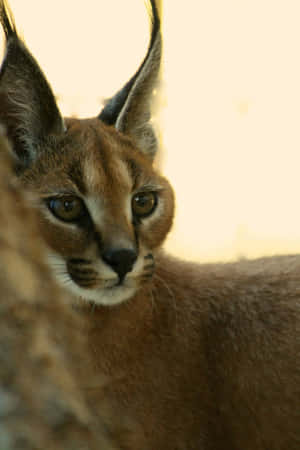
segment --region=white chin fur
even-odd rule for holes
[[[80,298],[85,301],[90,302],[101,305],[107,306],[111,306],[119,304],[127,300],[132,297],[135,293],[136,289],[132,287],[122,286],[117,286],[112,288],[102,289],[85,289],[80,287],[75,283],[71,279],[67,286],[65,285],[63,286],[67,289],[74,295]]]

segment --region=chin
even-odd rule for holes
[[[133,287],[129,287],[125,285],[117,286],[109,288],[97,288],[91,289],[83,288],[78,285],[71,280],[67,287],[64,286],[72,295],[79,299],[87,302],[105,306],[112,306],[120,304],[128,300],[133,297],[136,292],[137,288]]]

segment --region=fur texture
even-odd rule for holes
[[[156,146],[150,119],[152,94],[159,72],[161,45],[158,9],[152,0],[152,32],[148,52],[138,71],[107,105],[98,118],[86,120],[62,119],[49,86],[39,67],[19,38],[4,2],[0,2],[2,20],[7,40],[7,50],[0,76],[0,118],[7,126],[18,161],[18,172],[21,184],[34,195],[33,204],[39,219],[41,233],[47,245],[49,263],[59,283],[71,293],[85,322],[89,348],[82,356],[82,391],[87,395],[93,415],[108,431],[123,450],[298,450],[300,445],[300,256],[272,258],[226,265],[196,265],[171,258],[162,252],[161,247],[172,224],[174,212],[174,196],[168,181],[155,170],[152,164]]]
[[[81,377],[76,379],[76,368],[81,365],[83,355],[87,350],[83,321],[83,316],[71,310],[66,294],[59,290],[45,262],[45,248],[39,234],[35,213],[30,206],[30,201],[23,188],[15,177],[12,170],[12,153],[1,127],[0,132],[0,186],[1,200],[0,223],[0,349],[0,449],[5,450],[21,450],[44,449],[67,450],[117,450],[103,426],[90,413],[83,394],[79,388]],[[84,376],[89,377],[88,371]]]

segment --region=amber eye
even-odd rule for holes
[[[84,214],[85,216],[86,210],[83,202],[80,198],[73,196],[63,196],[61,197],[56,197],[48,199],[47,202],[49,208],[54,215],[58,218],[63,221],[70,222],[74,222],[80,219]]]
[[[153,212],[156,207],[157,203],[157,194],[153,192],[141,192],[137,194],[132,198],[132,210],[134,215],[141,218],[144,217],[148,216]]]

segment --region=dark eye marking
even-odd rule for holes
[[[133,181],[133,189],[134,191],[137,187],[138,186],[142,171],[141,167],[137,164],[137,162],[132,159],[129,159],[129,158],[125,160],[125,164],[126,163],[131,177]]]
[[[81,166],[79,162],[75,161],[67,170],[67,173],[68,177],[71,181],[77,187],[79,191],[82,195],[86,195],[87,192],[87,188],[84,182],[84,178]]]
[[[65,222],[76,222],[83,218],[84,216],[88,215],[86,208],[83,201],[78,197],[70,195],[65,195],[63,196],[55,197],[51,197],[46,199],[46,203],[49,209],[54,216],[59,219]]]
[[[136,194],[132,197],[132,211],[133,215],[137,218],[144,218],[149,216],[153,213],[156,208],[158,201],[158,197],[156,192],[146,191],[144,192],[140,192]]]

